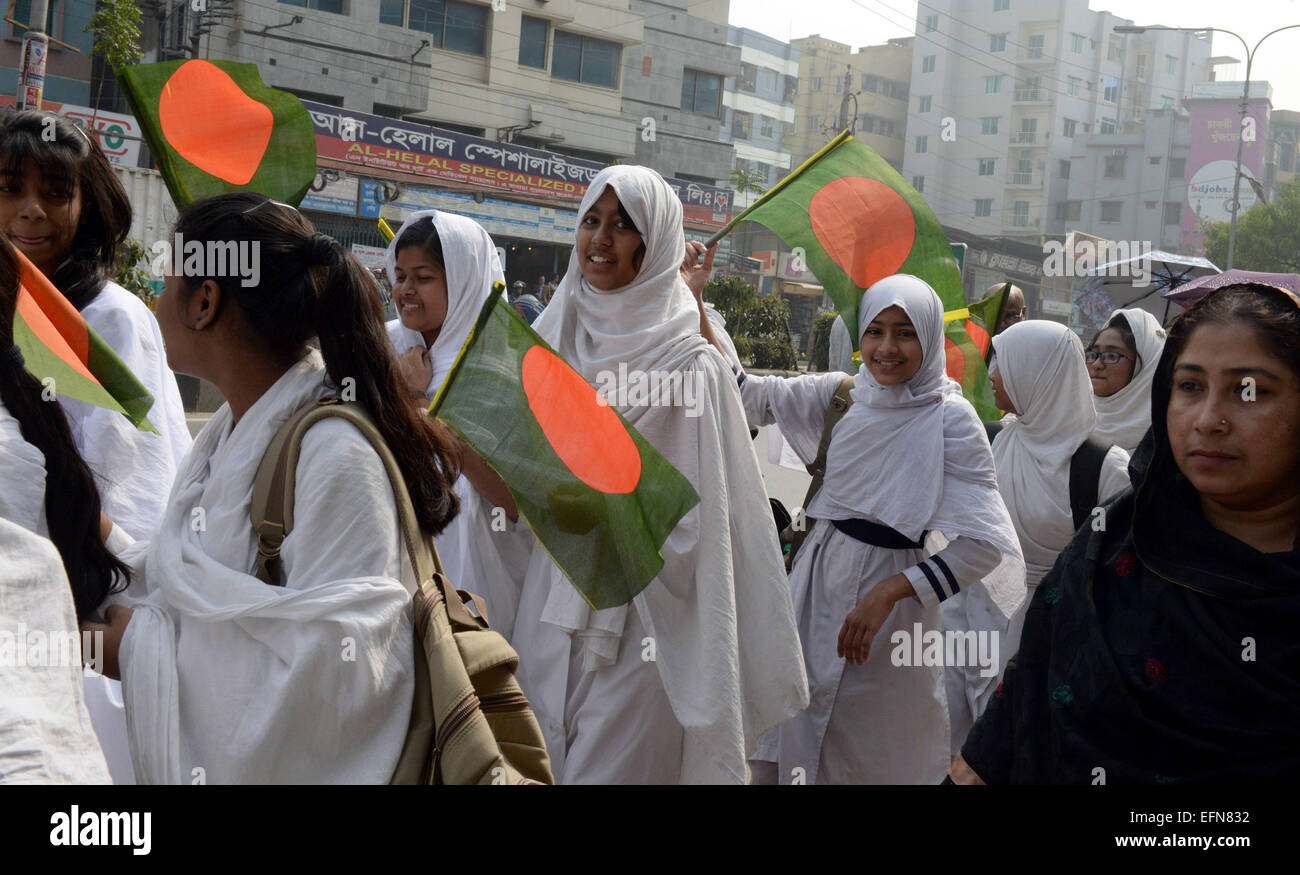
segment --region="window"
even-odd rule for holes
[[[1101,209],[1101,214],[1100,221],[1104,223],[1117,223],[1121,221],[1123,201],[1102,201],[1100,205]]]
[[[1178,57],[1166,55],[1165,60],[1166,74],[1175,75],[1178,69]]]
[[[834,90],[836,94],[842,94],[844,89],[844,78],[837,76],[834,78],[835,86]]]
[[[1067,138],[1072,138],[1076,135],[1077,121],[1066,117],[1063,121],[1063,136]]]
[[[1058,202],[1055,206],[1055,221],[1068,221],[1069,204],[1068,202]]]
[[[518,63],[523,66],[546,69],[546,47],[549,24],[546,20],[522,15],[519,58]]]
[[[923,96],[919,98],[918,112],[923,113],[927,113],[931,111],[932,103],[932,96]]]
[[[1152,210],[1156,208],[1157,202],[1153,200],[1144,201],[1144,208],[1148,210]]]
[[[1006,40],[1007,34],[1003,33],[1001,34],[990,34],[989,39],[989,53],[1006,51]]]
[[[1029,223],[1029,203],[1026,201],[1016,201],[1013,208],[1012,225],[1015,227],[1027,227]]]
[[[1118,79],[1111,77],[1105,77],[1104,82],[1104,94],[1103,98],[1106,102],[1113,103],[1117,103],[1118,97]]]
[[[975,217],[987,217],[991,216],[991,211],[992,199],[976,199],[974,202],[974,213]]]
[[[339,14],[343,14],[342,0],[280,0],[280,2],[291,5]],[[20,16],[16,13],[15,18],[26,20],[29,13],[25,11]],[[25,4],[20,3],[14,11],[25,10]],[[50,7],[52,12],[55,3],[51,2]]]
[[[552,77],[611,88],[617,87],[617,75],[621,46],[617,43],[556,30],[554,36],[551,71]],[[712,75],[720,95],[721,77]]]
[[[1185,177],[1185,172],[1186,158],[1171,158],[1169,166],[1169,176],[1173,179],[1180,179]]]
[[[769,68],[760,68],[758,83],[760,89],[769,93],[777,91],[779,87],[779,76],[778,72]]]
[[[808,118],[808,131],[818,131],[820,128],[820,117],[816,115],[810,115]]]
[[[1172,97],[1167,96],[1163,96],[1162,99],[1161,109],[1167,110],[1172,108],[1174,101]]]
[[[1137,55],[1135,66],[1136,68],[1135,73],[1138,78],[1145,78],[1148,60],[1147,55]]]
[[[1103,117],[1100,122],[1099,133],[1104,135],[1116,133],[1116,124],[1115,119],[1107,118]]]
[[[769,138],[774,135],[774,118],[763,115],[760,115],[760,136]]]
[[[1002,76],[990,76],[985,77],[986,89],[985,94],[999,93],[1001,92]]]
[[[1075,33],[1071,33],[1071,49],[1073,53],[1079,54],[1083,53],[1085,36]]]
[[[813,77],[811,81],[811,91],[818,92],[822,90],[822,77]]]
[[[731,131],[733,138],[746,140],[750,139],[752,131],[752,113],[736,110],[732,112]]]
[[[737,89],[745,92],[752,93],[756,90],[757,69],[756,65],[749,63],[742,63],[740,73],[735,82]]]
[[[1010,6],[1010,0],[993,0],[993,12],[1009,10]]]
[[[1111,61],[1119,61],[1120,57],[1121,41],[1119,37],[1113,35],[1108,39],[1107,59]]]
[[[934,32],[938,30],[939,19],[939,15],[928,15],[925,19],[925,32]]]
[[[1182,202],[1165,202],[1164,207],[1163,223],[1166,225],[1176,225],[1181,224],[1181,220]]]
[[[1104,177],[1112,179],[1121,179],[1125,177],[1126,154],[1106,156],[1104,166]]]
[[[981,135],[998,135],[1000,117],[985,117],[981,119]]]
[[[485,54],[488,7],[448,0],[380,0],[380,23],[403,26],[403,13],[406,17],[404,27],[421,31],[430,34],[432,47],[481,55]],[[342,0],[303,0],[289,4],[342,13]]]
[[[61,38],[60,16],[57,8],[58,4],[57,0],[48,0],[46,22],[44,32],[49,36],[56,38]],[[31,0],[18,0],[11,17],[16,21],[31,22]],[[9,30],[12,37],[16,39],[21,39],[26,30],[18,27],[10,26]],[[327,9],[326,11],[336,11]]]
[[[928,149],[928,135],[920,135],[915,138],[915,146],[914,151],[917,153],[925,153]]]
[[[921,73],[930,73],[935,71],[936,67],[936,55],[923,56],[922,69]]]
[[[863,74],[862,79],[862,89],[874,93],[878,91],[879,82],[878,77],[868,74]]]
[[[924,176],[912,176],[912,186],[918,193],[922,193],[924,190]]]
[[[996,159],[990,158],[986,159],[979,159],[978,166],[978,175],[983,176],[994,176],[996,171]]]
[[[682,94],[680,107],[685,110],[715,117],[719,115],[722,86],[722,77],[716,74],[685,68],[683,72]],[[748,121],[745,128],[745,139],[749,136]]]
[[[1028,57],[1031,59],[1040,59],[1044,57],[1045,35],[1039,34],[1037,35],[1030,35],[1028,43]]]
[[[1069,76],[1067,80],[1067,92],[1069,96],[1077,97],[1080,93],[1081,80],[1079,77]]]
[[[1058,174],[1060,179],[1070,179],[1071,161],[1067,160],[1058,160]]]

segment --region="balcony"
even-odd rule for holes
[[[1016,145],[1046,145],[1046,134],[1035,131],[1020,130],[1013,132],[1011,142]]]
[[[1017,87],[1014,93],[1014,102],[1020,103],[1033,102],[1050,102],[1050,97],[1045,89],[1039,88],[1023,88]]]
[[[1033,179],[1033,175],[1032,171],[1018,171],[1012,171],[1008,174],[1007,181],[1008,186],[1023,186],[1036,187]]]
[[[1018,63],[1028,65],[1054,65],[1058,59],[1046,53],[1045,49],[1037,48],[1029,48],[1023,47],[1018,50],[1016,58]]]

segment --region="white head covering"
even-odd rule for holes
[[[699,331],[699,310],[679,271],[685,255],[682,205],[676,194],[657,171],[639,166],[611,166],[601,171],[589,186],[578,210],[579,222],[608,186],[612,188],[645,241],[646,251],[640,268],[632,283],[612,291],[598,290],[584,279],[580,267],[587,254],[574,245],[567,270],[549,305],[531,327],[590,383],[610,382],[599,374],[618,374],[620,363],[629,371],[671,371],[709,346]],[[645,408],[619,409],[634,424]]]
[[[405,231],[413,224],[425,218],[431,218],[440,240],[444,257],[448,301],[447,312],[437,338],[429,348],[434,373],[427,391],[432,396],[449,372],[495,282],[505,280],[495,245],[484,228],[472,219],[438,210],[423,210],[410,214],[389,245],[386,257],[387,273],[391,284],[396,288],[397,245]],[[402,326],[400,318],[387,323],[389,335],[398,353],[425,344],[422,334]]]
[[[1135,363],[1132,377],[1126,386],[1110,396],[1093,398],[1098,419],[1094,435],[1103,440],[1115,444],[1130,452],[1134,450],[1151,424],[1151,387],[1167,334],[1154,315],[1140,308],[1114,310],[1107,321],[1107,325],[1118,315],[1124,316],[1134,336],[1140,363]]]
[[[1004,388],[1018,415],[1009,416],[992,444],[999,489],[1017,530],[1033,582],[1044,575],[1075,531],[1069,499],[1069,468],[1071,457],[1093,429],[1097,418],[1092,404],[1093,396],[1080,340],[1069,328],[1053,321],[1033,320],[1013,325],[993,338]]]
[[[882,386],[872,377],[865,361],[858,372],[851,395],[854,403],[833,430],[824,484],[806,511],[815,519],[864,518],[884,524],[917,541],[926,530],[940,530],[949,540],[962,535],[994,544],[1004,554],[1004,565],[984,582],[993,601],[1008,618],[1024,597],[1023,561],[1015,532],[997,488],[992,458],[982,422],[957,385],[945,372],[943,303],[931,287],[917,277],[899,274],[882,279],[866,290],[859,308],[859,336],[879,313],[892,306],[899,306],[912,321],[923,351],[922,365],[910,379],[894,386]]]

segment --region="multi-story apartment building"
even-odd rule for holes
[[[723,80],[740,66],[740,49],[727,43],[728,0],[626,0],[628,12],[643,15],[645,25],[641,43],[623,54],[622,113],[639,125],[635,144],[635,162],[652,167],[667,176],[710,185],[729,176],[733,162],[731,145],[721,138]]]
[[[1270,131],[1274,145],[1275,173],[1270,186],[1274,191],[1294,178],[1300,167],[1300,153],[1297,148],[1300,143],[1300,112],[1289,110],[1276,110],[1271,113],[1270,122]]]
[[[853,52],[850,46],[816,35],[791,41],[800,53],[798,92],[796,96],[796,129],[789,143],[796,167],[821,148],[842,129],[841,120],[852,122],[855,135],[901,171],[903,167],[905,133],[912,62],[912,38],[891,39],[884,45],[863,47]]]
[[[722,138],[734,144],[735,169],[747,171],[758,186],[766,190],[790,172],[793,165],[789,144],[794,134],[796,120],[795,97],[798,82],[799,50],[792,45],[745,28],[728,27],[728,43],[740,48],[740,73],[725,79],[723,96],[724,112]],[[736,207],[745,208],[757,196],[751,192],[737,194]]]
[[[1088,8],[1087,0],[929,0],[919,6],[911,79],[912,112],[908,121],[904,174],[923,194],[945,224],[976,234],[1036,240],[1046,235],[1059,237],[1072,227],[1068,212],[1059,212],[1057,205],[1068,200],[1075,138],[1090,134],[1116,134],[1130,121],[1141,121],[1150,110],[1175,108],[1194,82],[1208,79],[1210,40],[1185,31],[1153,31],[1137,35],[1114,34],[1114,26],[1133,22]]]
[[[44,101],[88,105],[93,99],[91,84],[93,64],[91,35],[83,32],[94,11],[94,0],[49,0],[46,17],[45,32],[52,39],[49,45],[44,88]],[[4,37],[0,42],[0,94],[12,96],[17,93],[18,73],[21,61],[21,42],[26,29],[6,22],[0,22]],[[31,0],[17,0],[6,14],[16,21],[30,23]],[[74,46],[78,51],[71,51],[58,44],[55,40]]]

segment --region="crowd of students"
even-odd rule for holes
[[[606,167],[583,196],[570,264],[533,329],[593,386],[607,373],[690,373],[702,388],[698,405],[624,404],[618,412],[696,487],[700,500],[666,539],[661,573],[626,606],[593,611],[530,532],[504,482],[471,447],[426,413],[502,268],[490,236],[471,219],[432,210],[409,215],[390,245],[386,268],[399,318],[384,324],[373,279],[352,255],[290,207],[249,192],[214,197],[183,209],[174,230],[188,240],[258,244],[261,276],[169,275],[155,316],[108,278],[131,213],[105,158],[75,126],[59,120],[53,142],[41,137],[42,114],[16,113],[0,129],[0,593],[6,626],[102,632],[101,675],[60,666],[0,666],[0,773],[6,780],[171,783],[385,783],[402,753],[415,685],[411,601],[394,491],[377,453],[353,425],[334,418],[309,429],[297,461],[296,523],[280,547],[284,586],[262,583],[249,513],[255,472],[276,430],[304,406],[349,384],[375,423],[454,585],[483,596],[489,620],[519,651],[519,680],[539,721],[558,783],[1095,783],[1098,769],[1117,782],[1280,780],[1300,774],[1294,741],[1300,689],[1300,300],[1273,286],[1234,286],[1214,292],[1165,329],[1145,310],[1119,310],[1088,347],[1057,323],[1009,318],[995,338],[994,393],[1006,416],[993,438],[944,369],[942,303],[924,280],[903,274],[881,279],[862,295],[857,331],[862,363],[826,448],[824,478],[807,509],[808,529],[787,576],[750,429],[774,424],[805,464],[818,458],[827,411],[846,375],[746,375],[718,315],[701,301],[713,254],[684,240],[680,200],[652,169]],[[12,341],[18,278],[12,246],[22,250],[70,299],[154,394],[153,435],[89,405],[46,403]],[[190,445],[173,371],[212,381],[227,401]],[[930,649],[930,634],[996,640],[990,663],[909,657]],[[1100,446],[1080,521],[1075,457]]]

